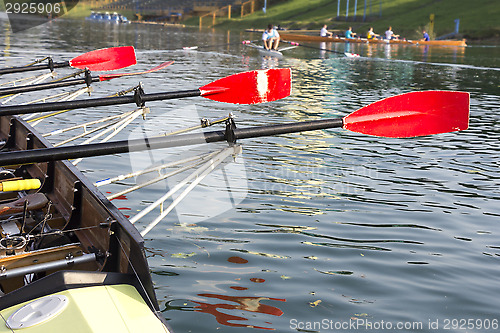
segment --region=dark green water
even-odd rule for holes
[[[238,32],[167,28],[158,26],[83,24],[61,21],[16,34],[3,33],[1,65],[22,63],[47,53],[66,59],[96,48],[123,45],[135,45],[139,64],[132,70],[145,70],[170,59],[176,62],[167,69],[141,78],[131,77],[96,85],[95,97],[120,90],[142,81],[146,92],[195,89],[218,78],[242,71],[271,67],[292,67],[294,91],[290,97],[264,105],[238,106],[198,98],[150,103],[149,128],[168,130],[180,122],[198,121],[196,115],[214,119],[234,112],[238,127],[344,116],[374,101],[406,92],[426,90],[457,90],[471,93],[470,128],[464,132],[408,139],[391,139],[370,137],[339,130],[330,130],[243,141],[243,156],[226,175],[218,173],[202,182],[200,189],[146,236],[147,253],[161,309],[175,332],[246,332],[272,329],[281,332],[299,331],[304,332],[362,331],[370,324],[371,331],[467,332],[498,330],[500,258],[500,131],[498,127],[500,103],[500,47],[473,46],[465,48],[351,45],[348,50],[364,56],[353,60],[334,53],[302,48],[286,51],[283,59],[264,58],[237,42],[261,37]],[[79,166],[93,182],[134,168],[141,155],[132,160],[126,155],[87,159]],[[113,202],[130,216],[165,193],[174,184],[165,182]],[[89,110],[78,110],[44,123],[49,130],[129,109],[123,106]],[[181,50],[182,46],[228,44],[189,52]],[[190,152],[179,150],[155,158],[174,159]],[[102,190],[110,192],[132,186],[132,180]],[[156,216],[150,216],[136,223],[140,231]],[[325,45],[343,53],[347,45]],[[119,134],[116,139],[127,138],[131,130]],[[141,117],[131,127],[143,126]],[[236,201],[227,199],[228,187]]]

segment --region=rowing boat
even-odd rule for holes
[[[40,190],[7,192],[1,194],[2,206],[8,207],[5,202],[16,200],[23,210],[10,215],[11,209],[1,209],[0,274],[1,301],[0,313],[7,326],[0,327],[0,332],[5,332],[8,326],[12,330],[23,328],[23,332],[49,332],[64,331],[68,325],[80,332],[128,331],[169,332],[159,311],[144,251],[144,241],[136,229],[73,165],[66,161],[54,162],[4,168],[0,173],[5,180],[11,177],[22,177],[28,179],[39,179],[42,183]],[[4,141],[3,151],[15,151],[51,147],[50,143],[36,132],[24,121],[16,117],[5,116],[0,118],[0,139]],[[29,207],[35,196],[43,203],[35,207]]]
[[[278,49],[279,50],[268,49],[270,50],[265,49],[262,45],[257,45],[253,43],[249,42],[243,44],[247,46],[258,50],[262,55],[271,56],[279,58],[283,58],[283,54],[282,51],[284,51],[298,47],[296,46],[298,45],[294,45]]]
[[[243,44],[249,47],[253,48],[259,51],[260,54],[267,56],[271,56],[279,58],[283,58],[283,54],[280,50],[276,50],[270,49],[269,50],[265,49],[262,45],[257,45],[253,43],[248,43],[250,44]]]
[[[387,44],[410,45],[447,46],[466,47],[466,39],[458,40],[436,40],[428,41],[412,40],[394,39],[390,40],[382,39],[377,39],[355,38],[349,39],[342,37],[325,37],[308,35],[280,32],[280,36],[284,39],[290,41],[322,42],[344,42],[359,43],[382,44]]]

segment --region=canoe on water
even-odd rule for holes
[[[277,50],[269,50],[265,49],[262,45],[257,45],[253,43],[245,43],[246,46],[256,49],[263,55],[269,56],[273,56],[279,58],[283,57],[283,55],[282,51],[288,50],[291,49],[298,47],[294,45],[286,47],[280,48]]]
[[[283,53],[278,50],[269,50],[265,49],[262,45],[258,45],[251,43],[249,44],[244,44],[247,45],[247,46],[258,50],[260,54],[268,56],[271,56],[281,58],[283,57]]]
[[[21,328],[23,332],[64,332],[70,327],[73,332],[170,332],[159,310],[144,250],[144,241],[136,228],[67,160],[54,162],[5,167],[0,170],[0,178],[7,184],[8,179],[38,179],[41,183],[40,189],[26,190],[11,188],[9,192],[0,192],[0,311],[1,317],[0,332],[11,332]],[[3,151],[15,151],[51,147],[50,143],[18,117],[2,116],[0,120],[0,139],[3,143]]]
[[[281,38],[289,41],[322,42],[344,42],[359,43],[382,44],[414,45],[445,46],[452,46],[463,47],[467,46],[465,39],[459,40],[435,40],[429,41],[394,39],[390,40],[380,39],[373,39],[359,38],[347,39],[343,37],[326,37],[307,35],[291,33],[282,32],[280,31]]]

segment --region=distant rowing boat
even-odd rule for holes
[[[271,50],[273,49],[268,50],[263,47],[263,46],[251,43],[249,44],[244,44],[250,47],[258,50],[261,54],[281,58],[283,57],[283,55],[280,51],[276,50]]]
[[[91,15],[85,18],[86,20],[95,21],[107,22],[120,23],[130,23],[130,21],[124,16],[115,12],[115,13],[111,14],[107,12],[105,13],[98,13],[92,12]]]
[[[291,41],[323,42],[346,42],[359,43],[382,44],[392,44],[415,45],[449,46],[454,46],[463,47],[467,46],[465,39],[459,40],[434,40],[430,41],[410,40],[394,39],[390,40],[382,39],[369,39],[363,38],[347,39],[343,37],[326,37],[306,35],[282,32],[280,30],[280,36],[284,39]]]

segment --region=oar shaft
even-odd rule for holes
[[[60,160],[81,158],[99,156],[137,151],[147,150],[198,144],[205,142],[202,135],[184,134],[186,135],[178,135],[163,137],[158,137],[145,140],[141,139],[133,140],[127,140],[111,142],[52,148],[46,148],[33,150],[10,152],[0,153],[0,166],[55,161]],[[214,137],[221,138],[221,142],[224,138],[224,131]]]
[[[45,103],[22,105],[8,106],[0,107],[0,116],[36,113],[41,112],[65,110],[91,107],[95,107],[126,104],[137,103],[136,96],[117,96],[119,97],[105,98],[100,98],[83,100],[60,102]],[[140,101],[145,102],[172,99],[201,96],[201,90],[197,89],[193,90],[147,94],[141,94]]]
[[[0,153],[0,166],[34,163],[70,159],[81,158],[139,151],[183,146],[224,141],[228,139],[228,134],[224,131],[212,131],[199,134],[191,134],[175,135],[164,137],[157,137],[145,139],[128,140],[84,145],[53,148],[48,148],[24,151],[10,152]],[[237,128],[233,130],[235,140],[307,131],[339,127],[343,127],[343,122],[342,118],[293,123],[288,123],[276,125],[244,128]]]
[[[0,89],[0,96],[21,93],[36,91],[41,90],[51,89],[76,85],[83,84],[87,83],[85,78],[80,79],[65,80],[54,82],[50,82],[38,84],[12,87]],[[98,78],[92,78],[91,82],[98,82],[101,80]]]
[[[242,139],[276,135],[293,133],[305,131],[319,130],[339,127],[343,127],[343,118],[334,118],[332,119],[314,120],[312,121],[289,123],[257,127],[240,128],[234,129],[234,135],[235,139]]]
[[[24,66],[20,67],[4,68],[0,69],[0,75],[3,74],[17,73],[21,72],[34,71],[44,69],[49,69],[51,65],[47,64],[37,64],[39,65]],[[55,62],[52,64],[53,68],[59,68],[66,67],[70,66],[69,60],[64,62]]]

